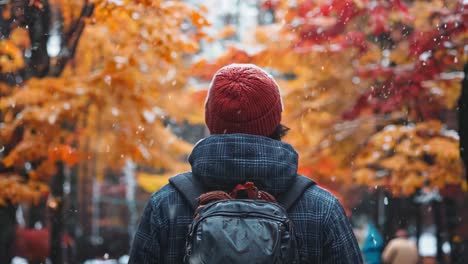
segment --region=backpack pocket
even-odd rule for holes
[[[225,200],[210,204],[197,210],[197,217],[190,227],[186,248],[185,263],[221,263],[225,264],[234,263],[294,263],[295,253],[290,253],[296,251],[294,238],[290,221],[281,206],[267,202],[252,200]]]

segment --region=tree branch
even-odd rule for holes
[[[94,8],[94,4],[90,4],[86,1],[82,9],[79,17],[71,27],[69,31],[64,34],[65,38],[62,44],[61,50],[54,66],[49,73],[49,76],[57,77],[61,74],[64,69],[66,64],[74,55],[80,38],[85,26],[85,19],[91,16],[93,12]]]
[[[67,63],[74,55],[80,38],[85,26],[85,20],[92,15],[94,8],[94,4],[85,0],[79,17],[75,19],[67,32],[61,32],[62,40],[59,53],[57,57],[51,57],[48,53],[47,46],[50,35],[50,31],[54,22],[52,18],[51,7],[48,0],[42,0],[40,7],[34,5],[30,5],[28,0],[14,2],[14,9],[21,9],[25,12],[18,12],[19,16],[13,16],[9,19],[5,19],[0,15],[0,39],[9,37],[12,27],[26,27],[28,30],[31,46],[30,56],[25,56],[25,67],[17,71],[0,74],[0,81],[11,86],[18,85],[33,77],[38,77],[40,78],[48,76],[58,77],[63,71]],[[0,11],[3,11],[5,7],[0,4]]]

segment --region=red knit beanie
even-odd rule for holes
[[[270,136],[281,122],[281,114],[283,109],[282,102],[278,85],[270,75],[260,68],[252,64],[232,64],[222,68],[214,75],[206,101],[205,108],[205,122],[209,129],[211,134],[240,133],[251,134],[265,136]]]

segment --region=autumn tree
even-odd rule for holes
[[[387,116],[395,122],[416,123],[427,120],[444,118],[443,113],[454,107],[459,94],[459,78],[455,71],[463,66],[463,44],[466,37],[466,8],[461,1],[455,1],[449,4],[439,1],[410,3],[402,1],[379,1],[375,4],[365,3],[361,5],[354,1],[332,1],[332,3],[319,6],[319,11],[311,16],[319,20],[334,18],[335,20],[327,28],[311,19],[299,28],[303,37],[298,45],[303,47],[315,43],[330,42],[334,44],[344,43],[359,48],[363,48],[364,52],[355,65],[355,79],[365,91],[359,96],[351,110],[342,113],[345,119],[370,116]],[[410,184],[402,187],[414,190],[428,184],[434,187],[442,188],[444,183],[460,183],[462,172],[456,169],[457,173],[454,178],[444,175],[436,181],[429,179],[403,183],[394,181],[399,184]],[[445,146],[454,150],[458,148],[457,144]],[[299,9],[303,11],[308,1],[304,1]],[[380,185],[376,182],[369,182],[370,186]],[[427,174],[423,167],[419,173]],[[307,15],[314,9],[311,5]],[[342,14],[341,18],[333,15]],[[354,152],[358,149],[362,145],[358,145]]]
[[[63,192],[60,188],[63,178],[63,172],[59,164],[70,167],[79,164],[80,177],[93,177],[98,181],[102,180],[106,170],[119,170],[128,159],[157,168],[177,169],[180,164],[179,158],[189,151],[190,145],[174,136],[163,124],[171,112],[175,112],[170,102],[177,99],[173,95],[184,90],[189,72],[184,65],[186,55],[197,50],[197,40],[204,35],[200,28],[207,24],[199,10],[180,2],[164,1],[125,1],[116,2],[94,1],[94,14],[87,22],[76,50],[76,57],[68,63],[59,78],[34,75],[41,78],[32,78],[20,86],[10,87],[2,86],[3,95],[0,101],[2,120],[0,143],[2,147],[0,185],[0,201],[3,205],[24,202],[34,202],[49,191],[48,183],[54,183],[59,188],[49,196],[48,204],[57,214],[59,219],[63,218]],[[51,9],[55,8],[67,12],[64,21],[71,21],[77,8],[49,1]],[[10,35],[8,43],[16,47],[21,44]],[[61,263],[60,249],[53,258],[53,263]],[[4,68],[12,74],[16,68]],[[32,3],[41,7],[42,1],[36,1]],[[34,67],[35,64],[20,64],[26,67]]]
[[[419,168],[417,180],[398,181],[399,177],[390,173],[381,179],[375,165],[367,164],[374,174],[364,182],[360,169],[362,158],[368,152],[374,134],[391,125],[406,126],[412,133],[439,123],[433,120],[445,121],[445,113],[452,111],[460,94],[460,71],[465,57],[463,49],[466,38],[466,5],[461,1],[357,1],[352,0],[320,1],[303,0],[292,3],[288,1],[263,1],[263,7],[275,15],[276,23],[259,27],[256,34],[256,44],[264,45],[262,50],[253,54],[236,47],[228,48],[227,53],[214,62],[202,61],[193,66],[198,77],[207,81],[217,68],[225,64],[236,62],[244,63],[251,62],[267,68],[278,79],[283,91],[286,110],[284,120],[292,129],[288,140],[300,151],[300,170],[322,183],[342,191],[352,184],[364,184],[370,187],[380,186],[388,188],[396,195],[408,195],[423,187],[443,188],[446,184],[460,184],[462,180],[460,157],[454,154],[450,162],[456,168],[449,174],[440,173],[438,177],[429,176],[433,165],[441,169],[447,164],[443,159],[430,159],[436,163]],[[458,139],[446,136],[444,129],[436,125],[434,133],[451,153],[458,153]],[[421,137],[419,145],[432,144],[428,137]],[[384,147],[384,142],[379,141],[380,145],[371,144],[377,149]],[[435,155],[431,153],[422,152],[418,155]],[[406,166],[405,162],[397,166]]]

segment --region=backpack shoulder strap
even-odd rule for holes
[[[197,199],[203,194],[203,189],[198,182],[194,180],[191,171],[186,173],[180,174],[169,179],[170,184],[179,192],[190,205],[193,210],[197,209],[198,203]]]
[[[314,181],[306,177],[301,175],[297,175],[294,181],[286,192],[278,196],[278,200],[281,205],[287,210],[289,210],[302,195],[308,188],[316,184]]]

